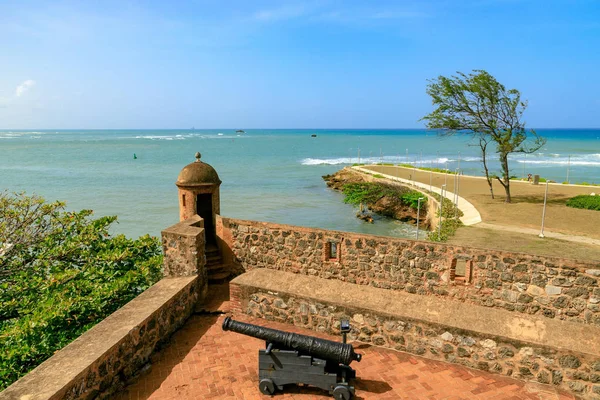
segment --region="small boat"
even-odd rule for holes
[[[317,137],[317,135],[316,134],[312,134],[311,137]]]
[[[236,133],[242,133],[242,134],[247,132],[243,131],[245,130],[238,129],[240,130],[236,130]]]

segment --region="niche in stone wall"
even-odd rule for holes
[[[340,245],[341,247],[341,243],[335,240],[326,240],[324,244],[324,248],[325,260],[328,261],[339,261],[340,257],[341,250]]]
[[[472,276],[472,260],[461,258],[453,258],[450,269],[450,282],[453,282],[457,284],[467,284],[471,282]]]

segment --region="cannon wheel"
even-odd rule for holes
[[[340,385],[336,387],[335,388],[333,392],[333,397],[337,400],[350,400],[352,396],[352,395],[349,389],[345,386]]]
[[[273,381],[270,379],[262,379],[259,384],[259,389],[261,393],[269,395],[273,395],[275,392],[275,387]]]

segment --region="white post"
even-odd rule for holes
[[[360,148],[358,148],[358,164],[360,164]]]
[[[461,155],[459,151],[458,154],[458,162],[457,169],[461,169],[460,168]]]
[[[546,209],[547,200],[548,186],[548,182],[546,182],[545,196],[544,197],[543,212],[542,219],[541,232],[539,235],[540,238],[544,238],[544,225]]]
[[[526,161],[527,153],[524,153],[525,159],[524,157],[523,168],[523,178],[526,178],[525,171]]]
[[[447,183],[448,169],[448,162],[446,162],[445,175],[445,181],[444,185],[445,187]]]
[[[460,179],[460,169],[458,172],[457,178],[456,197],[456,205],[455,216],[455,220],[457,217],[458,207],[459,197]]]
[[[567,179],[566,177],[567,184],[571,183],[569,181],[569,177],[570,161],[570,156],[569,154],[568,158],[567,175]]]
[[[432,175],[433,171],[431,169],[430,171],[430,190],[429,190],[431,193],[432,189]]]
[[[416,233],[416,240],[419,240],[419,226],[420,208],[421,200],[425,199],[423,197],[419,197],[418,200],[418,207],[417,216]]]
[[[441,231],[442,219],[443,201],[444,195],[444,191],[446,187],[446,184],[445,184],[441,186],[440,193],[439,212],[438,234],[438,239],[441,238]]]

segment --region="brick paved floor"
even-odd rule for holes
[[[223,332],[221,327],[225,314],[205,314],[193,316],[182,329],[174,335],[169,345],[152,357],[152,367],[114,398],[121,400],[151,399],[155,400],[172,399],[270,399],[259,393],[257,382],[257,351],[264,346],[264,341],[231,332]],[[528,383],[452,364],[434,361],[404,353],[365,344],[355,344],[355,349],[363,355],[363,361],[351,365],[357,370],[356,399],[537,399],[574,399],[569,395],[560,393],[550,386]],[[273,399],[323,400],[331,398],[324,390],[308,387],[293,386],[287,386],[284,394],[278,393]],[[337,340],[338,338],[242,315],[233,315],[236,320]],[[206,309],[228,311],[228,301],[216,298]],[[226,294],[227,287],[222,285],[220,293]]]

